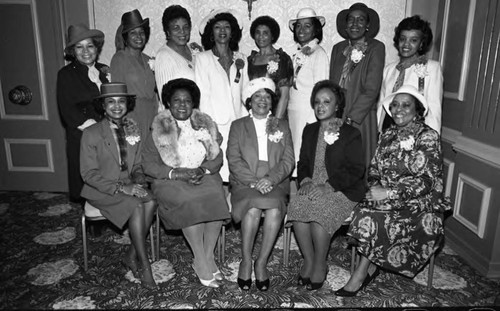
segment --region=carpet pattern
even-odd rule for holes
[[[120,232],[109,227],[98,237],[89,239],[89,268],[86,273],[83,268],[83,253],[80,219],[82,210],[79,205],[68,203],[66,193],[0,192],[0,243],[1,255],[0,309],[136,309],[140,308],[195,309],[272,308],[310,308],[403,307],[407,308],[428,307],[492,306],[496,297],[500,292],[500,282],[482,277],[450,249],[446,247],[437,255],[432,290],[427,290],[427,269],[412,279],[382,271],[380,276],[356,297],[348,298],[336,297],[333,292],[343,286],[348,280],[351,254],[342,235],[333,239],[328,259],[329,271],[324,287],[316,291],[308,291],[295,285],[302,258],[294,239],[292,243],[289,268],[283,266],[282,235],[278,239],[268,266],[272,286],[268,292],[260,292],[253,286],[249,292],[241,292],[236,283],[240,249],[239,231],[232,227],[227,230],[225,263],[219,265],[226,278],[222,287],[215,289],[201,286],[191,266],[193,256],[180,232],[166,232],[162,229],[160,259],[153,263],[153,272],[160,289],[153,291],[142,288],[132,274],[118,263],[130,242],[127,232]],[[260,247],[258,235],[255,252]]]

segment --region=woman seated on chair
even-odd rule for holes
[[[90,204],[100,210],[103,216],[121,229],[127,223],[129,229],[132,243],[122,262],[131,269],[135,277],[140,278],[142,285],[150,290],[157,287],[153,277],[150,264],[147,256],[145,239],[156,210],[156,205],[150,192],[144,187],[145,180],[140,161],[140,153],[141,147],[139,126],[136,121],[125,116],[135,107],[135,95],[128,94],[126,84],[117,82],[115,83],[102,83],[101,88],[101,95],[96,98],[95,102],[97,111],[104,114],[105,118],[100,122],[85,129],[82,136],[80,156],[80,169],[84,184],[81,194]]]
[[[339,296],[354,296],[365,287],[377,276],[379,267],[396,272],[408,277],[414,277],[438,248],[443,240],[443,212],[451,208],[448,201],[443,198],[442,159],[439,134],[423,122],[428,108],[427,101],[413,85],[404,85],[383,100],[383,107],[395,123],[381,134],[375,155],[371,162],[368,178],[369,188],[363,201],[355,208],[348,233],[357,241],[357,249],[361,256],[360,262],[347,284],[335,293]]]
[[[341,88],[329,79],[317,82],[313,88],[310,102],[318,122],[307,125],[303,131],[297,172],[299,188],[297,195],[290,203],[288,217],[288,221],[293,221],[293,227],[299,247],[304,258],[304,262],[298,276],[298,286],[305,286],[309,291],[321,288],[326,277],[328,270],[326,262],[331,239],[333,235],[351,213],[354,206],[362,199],[365,192],[364,175],[365,167],[362,149],[362,142],[359,130],[341,120],[345,104],[344,95]]]
[[[181,229],[194,255],[193,268],[203,286],[220,287],[223,276],[215,263],[214,250],[223,220],[230,217],[219,171],[222,165],[223,154],[220,148],[221,138],[216,125],[208,115],[199,111],[200,91],[196,83],[188,79],[181,78],[170,81],[162,87],[162,101],[166,109],[159,113],[154,119],[151,132],[145,144],[143,156],[144,160],[143,166],[146,174],[154,178],[152,189],[159,203],[159,214],[166,229]]]
[[[269,289],[270,281],[266,266],[278,232],[286,212],[286,205],[290,191],[290,183],[289,178],[294,166],[294,159],[292,142],[288,123],[271,115],[271,111],[277,103],[277,97],[275,93],[275,85],[272,79],[263,77],[251,80],[242,93],[251,115],[236,120],[231,124],[228,141],[227,156],[230,173],[229,177],[233,220],[237,223],[241,222],[242,248],[242,260],[240,264],[237,281],[239,286],[242,290],[249,290],[251,286],[252,264],[252,253],[255,237],[258,230],[262,213],[265,215],[263,227],[263,239],[259,254],[254,264],[257,288],[262,291]]]

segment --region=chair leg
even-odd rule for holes
[[[156,261],[156,256],[154,238],[154,233],[153,226],[151,226],[149,232],[150,237],[151,251],[152,260],[155,261]]]
[[[284,266],[287,267],[289,266],[289,254],[290,250],[291,232],[291,227],[284,227],[283,240],[283,258]]]
[[[356,251],[356,247],[353,245],[351,248],[351,264],[350,271],[351,275],[353,274],[356,266],[356,258],[357,256]]]
[[[225,258],[225,244],[226,232],[226,228],[224,224],[221,229],[221,234],[219,242],[220,245],[218,246],[219,248],[219,262],[222,264],[224,262]]]
[[[159,213],[160,212],[156,211],[156,244],[157,260],[161,259],[160,258],[160,227],[161,225],[159,217]]]
[[[88,266],[87,247],[87,234],[86,229],[87,231],[86,224],[86,220],[85,215],[82,215],[81,223],[82,227],[82,237],[83,247],[84,265],[84,271],[86,271],[88,270]]]
[[[435,254],[433,253],[430,258],[428,273],[428,278],[427,289],[430,290],[432,289],[432,285],[434,269]]]

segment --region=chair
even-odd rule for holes
[[[432,285],[434,269],[435,256],[435,252],[430,256],[429,263],[428,276],[427,289],[430,290],[432,289]],[[350,270],[351,274],[354,272],[355,268],[359,263],[360,256],[357,254],[355,246],[352,246],[351,251],[351,266]]]
[[[86,201],[82,215],[81,221],[82,227],[83,252],[84,258],[84,270],[87,271],[88,269],[88,258],[87,235],[87,221],[93,222],[94,221],[100,221],[107,220],[101,213],[99,209],[96,208]],[[158,260],[159,258],[159,227],[158,212],[156,212],[157,226],[157,236],[156,253],[155,250],[154,243],[153,226],[151,226],[150,231],[151,253],[153,260],[156,260],[156,254],[158,254]]]

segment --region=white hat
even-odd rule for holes
[[[245,101],[249,98],[256,92],[261,89],[267,88],[274,92],[275,92],[275,84],[272,79],[265,77],[259,77],[261,78],[256,78],[252,80],[247,84],[242,93],[244,101]]]
[[[312,8],[306,7],[307,8],[302,8],[297,14],[295,19],[291,19],[289,22],[289,27],[293,32],[294,25],[296,21],[300,19],[311,18],[316,18],[320,21],[322,28],[325,24],[325,17],[323,16],[318,16],[314,10]]]
[[[240,16],[236,11],[229,9],[222,8],[218,9],[212,9],[206,17],[202,19],[202,20],[199,25],[199,31],[201,35],[203,33],[208,22],[212,19],[217,15],[221,13],[226,13],[230,14],[235,17],[237,21],[240,28],[242,28],[242,21]]]
[[[428,109],[428,104],[424,96],[420,93],[418,91],[413,85],[403,85],[396,91],[385,97],[382,103],[382,104],[388,115],[392,117],[392,115],[389,108],[390,103],[393,101],[394,97],[398,94],[408,94],[414,96],[417,100],[421,102],[425,110],[423,115],[424,117],[427,113]]]

